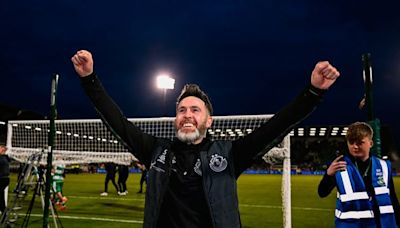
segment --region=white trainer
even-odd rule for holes
[[[108,193],[106,192],[104,192],[99,195],[101,196],[108,196]]]

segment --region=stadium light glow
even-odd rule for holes
[[[158,75],[156,80],[157,86],[157,88],[162,89],[174,89],[175,81],[176,80],[172,78],[167,74],[161,74],[159,75]]]
[[[163,91],[163,108],[165,116],[166,114],[166,108],[167,98],[166,100],[167,94],[167,90],[173,90],[174,88],[175,83],[175,79],[171,78],[168,74],[162,73],[163,74],[159,74],[156,79],[157,88],[162,89]]]

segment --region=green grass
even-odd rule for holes
[[[64,189],[64,194],[69,198],[67,210],[59,212],[64,227],[94,227],[98,228],[115,227],[142,227],[144,200],[144,194],[137,194],[140,175],[136,174],[131,174],[128,180],[129,195],[125,196],[118,196],[113,186],[109,183],[109,197],[99,197],[104,187],[104,174],[69,174],[65,180]],[[257,227],[282,227],[281,191],[280,193],[281,175],[243,175],[239,178],[238,185],[241,219],[244,228]],[[320,199],[317,194],[317,186],[322,176],[299,176],[292,176],[292,227],[334,227],[334,219],[335,195],[334,190],[328,198]],[[42,217],[41,204],[38,197],[35,202],[29,227],[42,227]],[[24,204],[18,222],[21,223],[28,205]],[[400,177],[394,177],[395,186],[400,186]],[[15,184],[15,176],[12,177],[11,191]],[[26,197],[26,202],[32,198],[32,193]],[[10,201],[13,197],[13,193],[9,193]],[[399,187],[396,194],[400,196]]]

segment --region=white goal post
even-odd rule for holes
[[[56,131],[55,138],[55,142],[53,148],[53,163],[72,164],[104,163],[109,162],[120,164],[129,164],[136,159],[113,134],[107,128],[99,119],[82,119],[80,120],[55,120],[55,127]],[[39,163],[43,165],[47,163],[48,142],[48,136],[50,124],[49,120],[28,120],[26,121],[8,121],[7,148],[7,155],[12,158],[20,162],[27,162],[28,158],[33,154],[41,154]],[[247,135],[251,133],[263,123],[268,121],[273,115],[238,115],[236,116],[213,116],[213,123],[210,129],[208,129],[207,136],[213,140],[234,140]],[[284,216],[284,227],[291,227],[290,198],[290,139],[288,134],[280,144],[265,153],[263,159],[268,163],[281,163],[283,159],[282,196]],[[171,139],[175,137],[174,117],[163,117],[159,118],[142,118],[128,119],[147,133],[158,137],[169,138]]]

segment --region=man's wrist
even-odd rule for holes
[[[320,89],[316,87],[311,84],[310,85],[308,89],[308,93],[309,92],[314,95],[317,96],[321,97],[327,90],[321,89]]]
[[[83,84],[88,83],[93,83],[94,81],[97,77],[96,73],[95,72],[94,70],[92,73],[87,76],[83,77],[80,77],[80,79]]]

